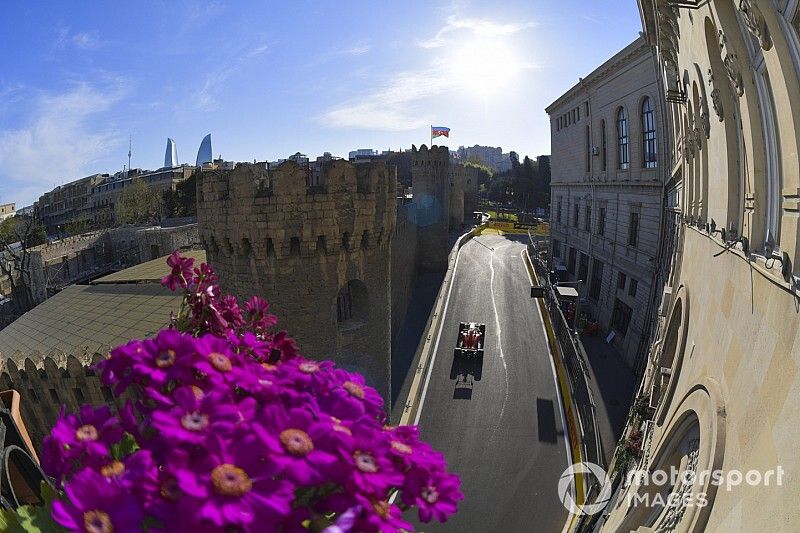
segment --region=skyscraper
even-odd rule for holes
[[[200,145],[197,156],[196,163],[197,166],[200,166],[205,163],[211,163],[213,160],[211,142],[211,135],[210,133],[204,137]]]
[[[168,137],[166,147],[164,163],[164,167],[171,168],[177,167],[178,165],[177,150],[176,145],[174,140]]]

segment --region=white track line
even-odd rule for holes
[[[438,332],[432,356],[429,362],[425,380],[417,409],[413,425],[418,425],[420,420],[430,380],[434,366],[447,311],[453,287],[455,283],[457,269],[461,250],[469,244],[468,242],[457,251],[457,255],[450,282],[446,299],[439,318]]]
[[[492,298],[492,302],[496,325],[497,335],[497,343],[500,359],[503,366],[505,382],[505,393],[500,413],[497,420],[497,424],[493,430],[493,434],[498,430],[506,407],[509,395],[509,380],[507,364],[502,347],[501,337],[502,333],[496,302],[494,290],[494,283],[495,273],[493,263],[495,248],[491,248],[490,263],[490,270],[491,274],[490,283],[490,290]]]

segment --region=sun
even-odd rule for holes
[[[512,48],[506,44],[497,40],[479,39],[465,44],[454,51],[448,62],[448,68],[451,78],[460,89],[478,96],[486,97],[498,94],[509,87],[521,65]]]

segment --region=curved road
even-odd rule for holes
[[[561,532],[568,514],[558,499],[557,485],[560,475],[568,465],[560,408],[549,351],[536,301],[530,297],[530,281],[521,255],[525,247],[521,240],[492,235],[473,238],[460,251],[451,292],[444,314],[441,333],[418,421],[423,438],[446,455],[450,470],[460,475],[465,496],[457,514],[444,524],[418,524],[421,531],[496,532]],[[460,320],[486,323],[485,353],[483,362],[464,363],[452,355]]]

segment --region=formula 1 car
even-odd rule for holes
[[[473,322],[466,323],[462,322],[459,326],[459,331],[455,351],[457,355],[469,357],[483,357],[484,354],[485,324],[480,324]]]

